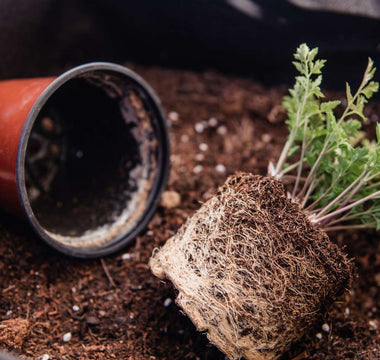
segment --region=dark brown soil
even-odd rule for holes
[[[2,213],[0,219],[0,334],[20,331],[17,337],[17,346],[0,335],[2,348],[13,348],[25,357],[38,358],[46,353],[55,359],[209,359],[225,359],[223,355],[208,343],[204,335],[196,332],[192,324],[169,299],[175,299],[171,284],[161,282],[152,275],[147,264],[153,248],[162,245],[179,227],[224,181],[227,175],[239,170],[265,175],[268,160],[276,159],[286,136],[283,114],[279,106],[285,88],[266,88],[253,81],[228,77],[213,73],[195,73],[133,66],[157,91],[168,113],[176,111],[180,118],[171,124],[172,150],[172,167],[168,189],[177,191],[183,198],[179,206],[171,209],[159,208],[147,230],[138,237],[135,244],[121,252],[102,260],[77,260],[60,255],[41,242],[23,222]],[[311,333],[285,355],[283,359],[380,359],[379,327],[380,323],[380,246],[379,235],[373,231],[363,232],[332,234],[331,238],[347,251],[358,267],[358,277],[350,294],[342,301],[335,305]],[[376,122],[380,107],[375,103],[370,110],[372,120]],[[5,321],[18,318],[28,320],[17,327]],[[72,333],[71,341],[63,342],[63,334]],[[210,121],[204,126],[211,117],[217,119],[217,125]],[[123,260],[122,253],[131,254]]]

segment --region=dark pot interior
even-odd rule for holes
[[[103,70],[87,72],[69,79],[51,94],[40,110],[30,131],[25,154],[25,180],[28,201],[39,231],[49,238],[49,242],[56,242],[58,247],[68,249],[71,254],[77,255],[78,250],[83,255],[88,250],[95,249],[97,254],[106,248],[107,253],[112,243],[125,243],[147,219],[157,201],[166,176],[168,148],[165,125],[158,105],[146,90],[135,81],[112,72]]]

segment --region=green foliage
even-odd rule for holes
[[[368,120],[363,112],[366,104],[379,87],[379,83],[373,81],[375,69],[370,58],[362,81],[357,91],[353,95],[349,85],[346,83],[346,103],[343,109],[340,101],[322,101],[324,96],[320,88],[322,80],[321,71],[325,64],[325,60],[316,59],[318,48],[311,49],[305,44],[301,44],[297,50],[293,63],[300,75],[296,77],[295,85],[284,98],[283,105],[287,112],[289,135],[277,164],[269,166],[269,175],[281,178],[286,176],[294,178],[294,187],[291,195],[307,212],[312,221],[327,230],[350,227],[373,227],[380,229],[380,150],[380,123],[376,128],[376,142],[363,138],[362,123]],[[341,115],[337,116],[338,111]]]

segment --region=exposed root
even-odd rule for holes
[[[179,291],[177,302],[189,316],[200,331],[207,331],[208,338],[232,359],[244,356],[247,360],[258,359],[275,359],[287,350],[291,343],[301,338],[306,330],[317,318],[322,307],[334,300],[349,285],[352,275],[352,264],[336,245],[332,244],[325,233],[311,224],[298,205],[287,198],[283,185],[276,179],[240,173],[229,178],[214,197],[207,201],[161,249],[155,251],[150,261],[151,269],[156,276],[170,279]]]

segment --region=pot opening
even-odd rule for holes
[[[53,93],[40,110],[32,128],[28,140],[25,157],[25,180],[28,199],[34,215],[44,232],[51,238],[65,245],[73,247],[96,247],[101,246],[131,231],[144,214],[149,204],[149,198],[157,172],[157,166],[159,154],[158,142],[154,119],[156,112],[143,89],[135,82],[110,71],[90,71],[68,80]]]

